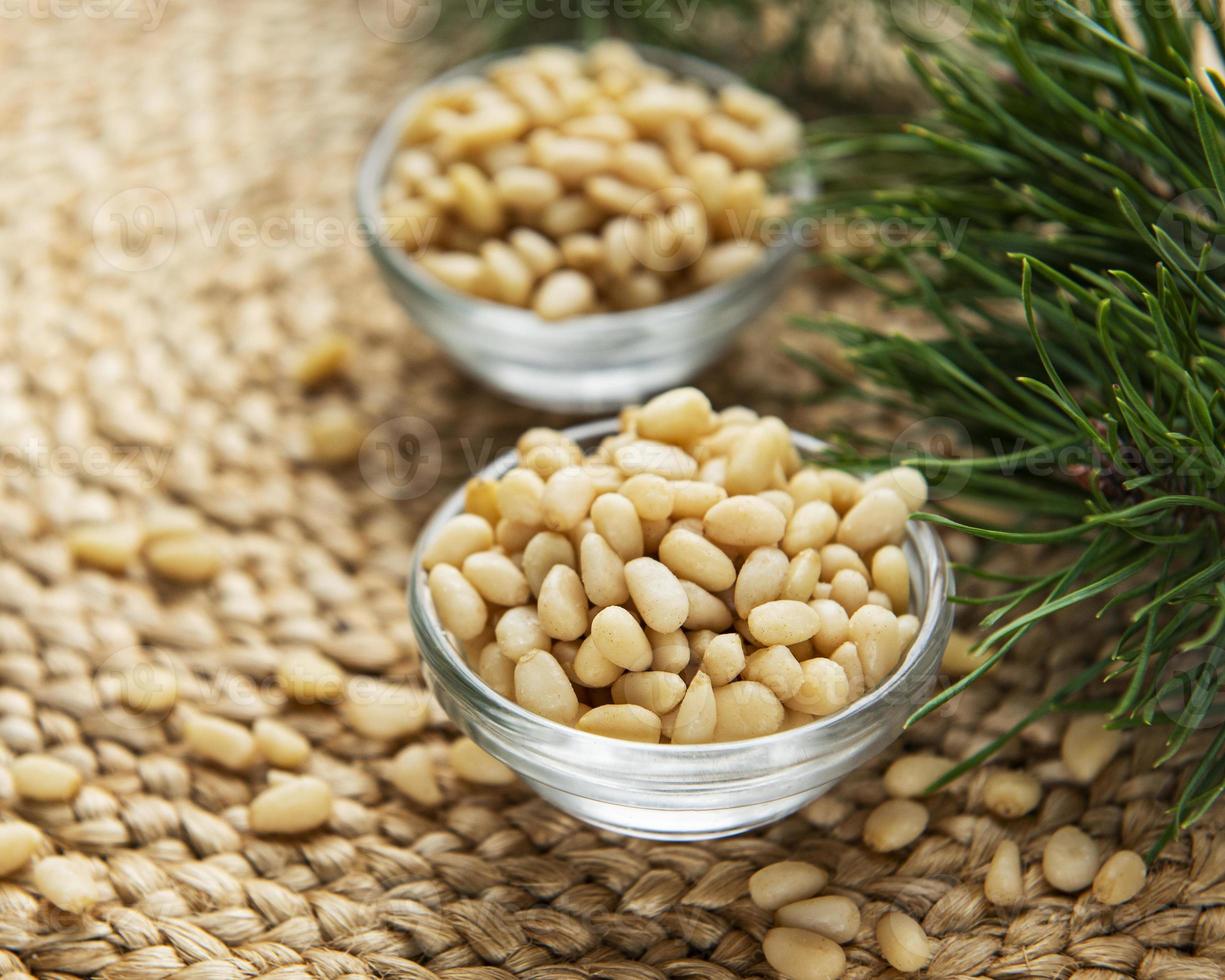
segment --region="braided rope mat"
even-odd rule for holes
[[[4,448],[0,502],[0,812],[39,824],[53,849],[85,855],[106,899],[84,917],[58,911],[37,895],[27,868],[0,882],[0,975],[151,980],[162,977],[624,978],[773,976],[759,952],[767,917],[747,900],[745,882],[754,867],[787,857],[814,860],[832,871],[831,889],[863,904],[863,930],[848,949],[850,977],[890,976],[873,939],[873,923],[890,906],[916,915],[936,942],[930,977],[1214,978],[1225,975],[1225,844],[1219,811],[1167,849],[1138,898],[1116,909],[1052,892],[1039,873],[1040,849],[1052,829],[1076,820],[1104,845],[1144,850],[1157,834],[1186,766],[1151,771],[1158,744],[1134,738],[1089,788],[1070,784],[1057,761],[1061,719],[1044,719],[1001,755],[1000,764],[1028,762],[1048,785],[1038,813],[1005,826],[984,813],[979,773],[932,800],[929,832],[906,853],[874,856],[857,843],[865,814],[884,797],[877,768],[858,773],[806,812],[754,835],[706,844],[652,844],[588,830],[518,788],[496,791],[461,783],[445,766],[446,720],[438,716],[422,738],[437,748],[446,803],[432,812],[413,806],[382,777],[396,746],[361,737],[331,708],[287,708],[270,679],[285,650],[315,647],[357,674],[416,678],[418,661],[402,600],[413,529],[470,465],[529,424],[560,423],[504,404],[460,379],[389,302],[354,237],[349,197],[355,161],[376,120],[415,76],[429,72],[428,47],[382,41],[347,0],[220,0],[198,4],[112,3],[10,6],[0,37],[0,144],[7,172],[0,184],[0,426]],[[308,770],[329,782],[338,798],[328,827],[302,838],[262,839],[246,832],[245,808],[267,773],[233,774],[193,759],[180,744],[181,708],[162,720],[131,715],[118,705],[111,667],[155,652],[178,665],[182,697],[244,722],[278,714],[315,745]],[[224,570],[205,587],[169,586],[137,562],[122,576],[73,567],[64,532],[77,523],[140,520],[168,503],[195,511],[223,544]],[[430,419],[441,439],[437,487],[420,497],[393,501],[373,491],[356,464],[324,468],[305,459],[304,431],[313,412],[343,404],[373,425],[406,416]],[[1015,721],[1098,641],[1078,625],[1039,640],[905,739],[960,757]],[[723,405],[744,401],[818,431],[831,417],[773,399],[806,383],[777,353],[782,317],[772,318],[702,382]],[[70,805],[18,801],[6,763],[28,751],[49,751],[82,770],[86,785]],[[336,329],[354,338],[350,378],[307,395],[290,378],[290,366],[312,340]],[[1017,838],[1027,863],[1025,905],[1007,915],[985,903],[980,882],[1000,835]],[[865,300],[846,292],[832,301],[853,308]],[[112,227],[121,211],[136,225]]]

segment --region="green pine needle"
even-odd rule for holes
[[[949,455],[910,453],[936,484],[955,478],[962,490],[1018,509],[1008,526],[984,527],[936,513],[922,518],[1008,547],[1057,544],[1071,549],[1056,573],[1004,576],[973,567],[971,575],[1006,589],[964,604],[993,607],[984,618],[984,663],[914,714],[923,717],[984,675],[1031,627],[1057,612],[1078,609],[1091,616],[1125,613],[1116,645],[1013,727],[949,773],[934,789],[988,758],[1025,726],[1053,711],[1096,703],[1092,685],[1118,679],[1123,692],[1103,705],[1116,727],[1161,727],[1167,734],[1162,763],[1187,746],[1191,738],[1225,722],[1225,251],[1225,123],[1220,80],[1188,78],[1194,32],[1206,29],[1220,52],[1223,39],[1211,12],[1130,6],[1142,44],[1136,48],[1104,2],[1077,5],[1056,0],[1043,13],[994,0],[974,4],[978,59],[913,58],[913,65],[939,106],[932,117],[904,125],[842,120],[817,127],[810,149],[829,190],[821,206],[837,215],[900,223],[915,233],[881,240],[867,255],[826,259],[898,307],[918,307],[944,328],[944,335],[926,343],[834,320],[807,324],[842,341],[866,383],[923,416],[952,419],[970,443]],[[1200,817],[1225,791],[1225,726],[1180,791],[1163,844]]]

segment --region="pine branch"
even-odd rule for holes
[[[838,322],[808,324],[843,341],[862,378],[926,416],[947,416],[962,430],[966,443],[952,459],[920,454],[915,460],[939,488],[942,481],[1043,518],[1039,526],[980,526],[933,513],[924,518],[1010,547],[1061,543],[1073,548],[1060,574],[1024,575],[990,599],[981,648],[990,652],[981,667],[916,714],[921,717],[986,672],[1035,624],[1060,611],[1079,609],[1097,617],[1120,609],[1127,617],[1113,651],[947,778],[987,758],[1025,725],[1088,694],[1101,678],[1125,684],[1109,711],[1115,727],[1164,727],[1167,759],[1186,747],[1192,736],[1222,722],[1225,660],[1225,338],[1225,109],[1192,76],[1193,31],[1207,29],[1220,51],[1223,35],[1209,13],[1133,6],[1134,25],[1118,24],[1104,0],[1083,7],[1055,0],[1044,14],[996,1],[975,4],[975,39],[984,59],[911,58],[916,72],[939,106],[933,117],[905,125],[839,121],[818,127],[810,151],[830,190],[821,206],[838,216],[903,226],[905,234],[884,237],[868,255],[828,259],[893,305],[922,309],[943,328],[943,337],[927,343]],[[1170,836],[1194,822],[1225,790],[1225,740],[1218,733],[1173,807]]]

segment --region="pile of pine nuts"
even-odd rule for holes
[[[549,321],[602,311],[646,307],[741,274],[762,259],[764,235],[789,212],[788,199],[768,190],[764,172],[794,155],[801,130],[797,119],[772,99],[742,85],[726,85],[716,93],[642,61],[630,45],[608,41],[583,52],[542,46],[492,64],[483,77],[467,77],[428,88],[408,120],[381,199],[388,237],[414,255],[421,267],[455,290],[513,306],[527,307]]]
[[[843,471],[802,466],[784,422],[738,407],[716,413],[700,390],[682,387],[622,413],[620,433],[605,439],[589,457],[562,432],[531,429],[518,442],[519,464],[497,481],[474,479],[467,488],[466,512],[444,525],[422,555],[435,610],[480,676],[495,692],[546,718],[583,731],[644,742],[701,743],[753,738],[789,729],[842,710],[893,672],[918,631],[919,621],[910,611],[908,567],[900,545],[908,515],[926,500],[925,480],[915,471],[899,467],[864,480]]]

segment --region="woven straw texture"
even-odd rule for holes
[[[400,744],[363,737],[340,709],[289,707],[271,679],[287,651],[314,648],[355,674],[420,681],[402,595],[414,530],[444,492],[527,424],[564,423],[508,406],[460,378],[389,302],[356,238],[349,201],[356,159],[380,116],[430,65],[430,48],[380,38],[378,7],[349,0],[116,1],[111,5],[9,4],[0,38],[0,155],[7,163],[0,189],[0,426],[4,447],[0,512],[0,813],[39,825],[45,851],[81,854],[102,898],[86,916],[59,911],[38,894],[29,865],[0,880],[0,975],[107,979],[391,976],[456,980],[774,976],[760,952],[769,917],[748,901],[745,880],[757,866],[793,857],[829,868],[830,890],[862,904],[863,928],[848,948],[848,977],[891,976],[873,936],[876,919],[893,907],[917,917],[935,942],[929,976],[1214,979],[1225,970],[1225,846],[1219,810],[1166,849],[1137,898],[1116,908],[1052,891],[1040,874],[1042,844],[1056,827],[1077,821],[1105,850],[1148,848],[1187,766],[1151,769],[1160,745],[1134,736],[1090,786],[1074,785],[1058,760],[1063,719],[1044,718],[999,757],[999,765],[1029,764],[1047,790],[1034,815],[1003,823],[981,806],[982,772],[931,800],[929,831],[910,849],[876,856],[859,843],[865,815],[885,797],[878,774],[897,749],[800,815],[753,835],[707,844],[653,844],[590,831],[516,787],[495,790],[461,782],[445,763],[452,732],[438,715],[419,739],[436,751],[444,805],[416,807],[384,778]],[[193,704],[245,723],[277,715],[312,741],[307,771],[329,782],[337,798],[327,826],[301,837],[260,837],[248,831],[247,804],[269,781],[265,768],[234,774],[190,755],[180,733]],[[959,758],[1011,724],[1101,642],[1094,631],[1077,622],[1045,635],[905,739]],[[81,523],[141,522],[170,504],[201,520],[221,549],[223,570],[204,586],[174,586],[138,559],[117,575],[74,564],[65,535]],[[439,478],[428,494],[389,500],[356,460],[326,467],[310,459],[310,420],[342,407],[371,428],[402,417],[427,418],[439,432]],[[835,417],[784,400],[807,382],[778,353],[782,314],[775,314],[702,382],[720,404],[748,403],[818,432]],[[18,800],[8,763],[35,750],[56,755],[84,773],[83,790],[68,804]],[[117,673],[149,658],[175,665],[180,704],[163,718],[132,714],[119,704]],[[333,330],[353,338],[348,377],[308,393],[290,375],[303,350]],[[1002,836],[1017,840],[1025,861],[1025,901],[1009,912],[988,905],[980,883]],[[828,300],[853,312],[865,301],[849,290]],[[855,409],[855,424],[887,426]]]

